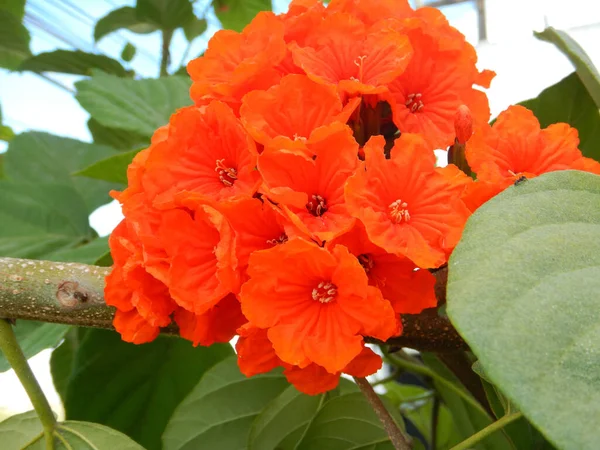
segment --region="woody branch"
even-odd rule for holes
[[[104,278],[111,269],[77,263],[68,263],[0,257],[0,317],[8,319],[23,319],[90,327],[112,329],[113,308],[105,304],[103,296]],[[466,345],[447,319],[439,316],[435,310],[427,310],[418,315],[402,315],[403,335],[387,340],[387,344],[413,348],[419,350],[440,352],[464,349]],[[437,292],[441,300],[445,291],[445,269],[435,274],[438,279]],[[165,333],[176,333],[176,328],[166,328]]]

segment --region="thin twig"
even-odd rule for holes
[[[509,424],[523,417],[523,415],[520,411],[512,414],[506,415],[484,428],[457,445],[451,448],[450,450],[467,450],[473,448],[476,444],[495,432],[503,428]]]
[[[161,57],[159,77],[168,76],[168,68],[170,61],[170,46],[173,34],[173,30],[162,30],[162,48]]]
[[[412,447],[409,441],[390,414],[383,403],[381,399],[374,390],[372,385],[364,378],[354,377],[354,380],[382,423],[386,432],[390,438],[392,444],[396,450],[411,450]]]

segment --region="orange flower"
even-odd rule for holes
[[[315,132],[306,145],[308,151],[316,156],[314,158],[298,152],[286,151],[286,149],[266,151],[260,155],[258,164],[259,170],[263,177],[267,196],[276,203],[287,214],[297,227],[323,241],[328,241],[351,228],[355,220],[348,213],[344,198],[344,185],[349,176],[353,173],[358,164],[358,146],[349,128],[338,123],[319,130],[319,135]]]
[[[370,241],[390,253],[408,257],[420,268],[437,268],[446,261],[446,252],[455,246],[461,235],[462,229],[469,213],[464,205],[449,188],[450,184],[443,175],[435,171],[435,156],[419,135],[402,134],[396,141],[391,151],[391,159],[385,159],[383,149],[385,142],[382,136],[373,136],[365,146],[366,160],[346,184],[346,197],[349,211],[364,224]]]
[[[229,342],[236,333],[237,329],[247,321],[242,313],[239,302],[234,294],[229,294],[205,313],[198,315],[179,307],[175,312],[174,318],[179,327],[180,335],[185,339],[192,341],[194,345],[209,346],[217,342]]]
[[[170,258],[169,280],[168,284],[170,293],[178,305],[191,312],[198,314],[206,313],[230,292],[235,292],[239,285],[239,276],[237,272],[237,263],[234,253],[234,237],[233,232],[223,215],[209,206],[203,204],[191,215],[183,210],[171,210],[164,213],[159,235]]]
[[[336,122],[346,123],[360,101],[356,99],[344,107],[339,97],[336,87],[315,83],[305,76],[301,75],[288,75],[282,79],[280,84],[272,87],[266,91],[255,91],[248,94],[244,97],[240,111],[241,120],[247,130],[257,142],[266,146],[275,138],[281,136],[276,145],[282,146],[294,146],[293,141],[299,141],[300,147],[306,141],[317,128]]]
[[[186,197],[180,193],[195,193],[194,198],[206,202],[233,200],[239,198],[250,197],[257,191],[261,178],[256,170],[256,150],[255,145],[229,107],[221,102],[213,102],[207,106],[200,108],[193,107],[183,108],[173,115],[171,119],[168,139],[158,144],[149,155],[146,162],[146,170],[143,177],[143,186],[156,207],[165,208],[173,206],[175,196]]]
[[[251,255],[248,270],[251,279],[242,286],[240,297],[243,312],[253,326],[268,329],[267,333],[278,357],[286,363],[306,368],[312,361],[332,373],[340,371],[361,352],[364,335],[373,336],[384,341],[398,332],[398,323],[390,303],[383,299],[378,289],[368,285],[367,276],[358,261],[342,246],[334,247],[331,252],[303,240],[295,239],[274,248],[257,252]]]
[[[276,67],[286,54],[286,44],[283,38],[284,29],[280,19],[270,12],[260,12],[241,33],[228,30],[220,30],[210,39],[208,47],[203,56],[189,62],[187,69],[193,82],[190,94],[196,105],[205,105],[213,99],[221,100],[227,103],[236,111],[240,101],[246,93],[256,89],[266,89],[278,82],[281,75]]]
[[[405,314],[418,314],[424,309],[437,306],[437,301],[434,290],[435,278],[429,271],[423,269],[417,270],[414,263],[407,258],[389,253],[374,244],[369,240],[364,227],[361,223],[357,223],[351,231],[335,239],[330,245],[344,245],[358,260],[368,277],[370,285],[379,288],[384,298],[390,301],[396,313]]]
[[[370,26],[381,20],[390,18],[401,19],[413,16],[415,12],[411,7],[407,0],[378,0],[376,7],[371,1],[359,0],[332,0],[327,9],[330,13],[342,12],[349,13],[361,20],[365,25]]]
[[[114,261],[114,267],[110,274],[106,277],[105,300],[108,305],[115,306],[120,313],[115,318],[115,327],[125,340],[136,343],[142,343],[154,339],[159,332],[159,328],[168,325],[171,321],[170,315],[175,309],[175,304],[171,298],[166,285],[148,273],[144,268],[141,247],[139,241],[128,225],[127,220],[123,220],[112,233],[109,239],[109,244]]]
[[[368,29],[359,19],[345,13],[335,13],[328,16],[313,31],[312,37],[306,41],[306,45],[302,47],[295,43],[289,44],[295,64],[302,68],[311,79],[320,83],[338,85],[341,90],[351,95],[362,94],[374,94],[387,91],[387,84],[403,72],[409,62],[412,52],[409,41],[405,36],[391,28],[374,26]]]

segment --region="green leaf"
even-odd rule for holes
[[[87,112],[103,126],[132,131],[141,135],[150,137],[156,129],[168,123],[171,114],[179,108],[192,104],[189,98],[189,90],[191,83],[188,78],[171,76],[158,79],[130,80],[104,74],[99,74],[91,79],[76,83],[77,91],[76,98]]]
[[[17,69],[22,61],[32,55],[29,48],[30,35],[28,31],[21,22],[20,19],[9,11],[4,9],[0,9],[0,67],[12,70]]]
[[[25,12],[25,0],[0,0],[0,10],[4,10],[12,14],[20,20],[22,20],[24,16]]]
[[[223,28],[237,31],[241,31],[260,11],[268,11],[272,9],[272,5],[271,0],[214,0],[214,4],[215,12],[223,27]]]
[[[121,59],[127,62],[130,62],[134,57],[136,53],[136,47],[129,42],[127,42],[123,48],[121,54]]]
[[[288,387],[287,381],[279,370],[248,378],[239,372],[236,357],[231,357],[216,365],[206,373],[201,380],[174,412],[163,435],[164,450],[211,450],[220,448],[231,450],[245,450],[253,421],[267,404]]]
[[[192,6],[189,0],[137,0],[136,7],[135,6],[137,17],[141,20],[151,23],[163,30],[171,30],[182,27],[194,17]]]
[[[570,36],[566,32],[549,27],[543,31],[534,33],[538,39],[554,44],[560,51],[568,57],[575,67],[578,75],[596,104],[596,109],[600,108],[600,74],[589,57],[580,45]]]
[[[373,410],[361,393],[352,393],[335,397],[328,401],[313,419],[303,438],[296,448],[298,450],[320,450],[324,449],[331,450],[390,450],[394,449],[381,423]],[[399,424],[402,425],[402,420],[397,411],[390,410]]]
[[[75,173],[75,175],[88,177],[126,185],[127,183],[127,168],[135,156],[140,151],[139,149],[121,153],[97,162]]]
[[[101,423],[126,433],[149,450],[160,449],[160,437],[175,408],[193,388],[207,370],[217,363],[233,353],[232,346],[225,344],[194,348],[189,342],[179,338],[161,336],[150,344],[138,345],[123,342],[117,333],[103,330],[91,330],[86,333],[75,356],[73,372],[66,393],[65,409],[67,418]]]
[[[79,346],[79,331],[76,327],[72,327],[66,334],[62,343],[52,352],[50,360],[50,368],[54,386],[63,403],[66,401],[66,393],[73,369],[74,356]]]
[[[10,127],[2,125],[3,122],[2,111],[0,107],[0,140],[7,142],[9,142],[14,137],[14,133],[12,129]],[[0,178],[2,178],[1,161],[0,162]]]
[[[17,320],[14,330],[21,349],[27,358],[31,358],[43,350],[55,347],[63,338],[71,326],[22,320]],[[11,368],[3,353],[0,351],[0,372],[4,372]]]
[[[108,250],[108,237],[92,239],[91,241],[73,248],[59,250],[46,256],[45,259],[52,261],[61,261],[78,262],[86,264],[94,265],[99,258],[103,257]]]
[[[93,69],[98,69],[104,72],[121,77],[125,77],[129,74],[119,62],[104,55],[82,52],[84,51],[54,50],[56,51],[41,53],[33,56],[23,61],[19,67],[18,71],[29,71],[37,73],[50,72],[55,72],[69,74],[91,76]]]
[[[112,183],[72,176],[73,173],[107,157],[117,154],[115,150],[109,147],[85,143],[77,140],[52,135],[40,132],[27,132],[19,135],[11,142],[6,155],[5,172],[7,178],[25,183],[59,183],[70,187],[81,196],[87,207],[88,214],[92,212],[98,207],[110,201],[108,191],[120,187]]]
[[[143,21],[137,17],[135,8],[131,7],[123,7],[110,12],[105,16],[98,20],[94,29],[94,39],[97,42],[105,36],[120,29],[125,28],[137,34],[146,34],[154,32],[158,29],[154,24]]]
[[[289,386],[263,409],[253,422],[248,442],[248,450],[294,450],[297,443],[303,435],[315,415],[325,402],[326,394],[311,396],[299,392],[293,386]]]
[[[195,17],[183,26],[183,30],[186,38],[190,43],[197,37],[201,35],[206,31],[207,27],[207,21],[204,19],[199,19]]]
[[[20,450],[26,448],[25,446],[38,436],[43,435],[43,428],[39,420],[35,411],[29,411],[24,413],[11,416],[0,423],[0,440],[3,450]]]
[[[576,128],[579,133],[580,143],[579,147],[583,155],[600,161],[600,114],[598,108],[575,72],[561,81],[545,90],[536,98],[524,101],[522,105],[532,110],[540,122],[541,126],[546,127],[557,122],[565,122]]]
[[[511,187],[486,203],[469,219],[461,241],[452,255],[449,266],[448,297],[448,313],[453,323],[481,361],[489,377],[548,439],[561,449],[596,449],[598,445],[598,429],[593,425],[600,412],[600,313],[597,303],[600,278],[600,176],[576,171],[560,171],[543,175],[518,186]]]
[[[388,382],[385,385],[387,391],[385,395],[400,412],[407,419],[414,425],[425,438],[429,444],[432,442],[432,428],[433,406],[435,393],[419,386],[402,384],[394,382]],[[437,433],[437,448],[443,449],[450,448],[462,440],[456,431],[452,416],[448,408],[444,405],[440,403],[438,412]]]
[[[88,128],[96,144],[108,146],[116,149],[128,151],[135,148],[147,147],[150,142],[150,138],[130,131],[106,127],[91,117],[87,123]]]
[[[98,258],[93,264],[99,266],[104,267],[109,267],[113,265],[113,259],[110,251],[107,251],[107,252]]]
[[[93,238],[95,234],[89,225],[88,218],[89,213],[83,199],[71,186],[54,183],[19,183],[0,179],[0,255],[12,257],[41,259],[61,249],[72,248]]]

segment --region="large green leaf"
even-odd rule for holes
[[[300,393],[291,385],[266,406],[256,418],[251,428],[248,443],[248,450],[294,450],[316,413],[323,405],[326,399],[326,394],[311,396]]]
[[[35,55],[23,61],[19,67],[19,71],[31,71],[37,73],[50,72],[54,72],[79,75],[91,76],[94,69],[98,69],[104,72],[121,77],[127,76],[129,72],[117,61],[104,55],[89,53],[77,50],[73,51],[67,50],[57,50],[50,52],[46,52]]]
[[[374,411],[361,393],[351,393],[332,398],[321,408],[312,421],[301,441],[295,449],[300,450],[319,450],[323,449],[332,450],[393,450],[394,448]],[[399,425],[402,425],[402,420],[397,411],[391,410]]]
[[[183,27],[184,34],[187,40],[190,42],[205,32],[207,28],[207,21],[204,19],[199,19],[195,17],[191,20]]]
[[[114,128],[106,127],[91,117],[87,123],[88,128],[93,137],[94,143],[115,148],[115,149],[128,151],[137,148],[147,147],[150,141],[149,136],[143,136],[130,131]]]
[[[17,320],[14,330],[21,349],[27,358],[34,356],[43,350],[48,348],[52,348],[58,345],[68,331],[70,327],[66,325],[53,324],[22,320]],[[0,372],[3,372],[11,368],[3,353],[0,351]]]
[[[160,437],[174,409],[193,388],[205,372],[218,362],[233,353],[232,346],[225,344],[194,348],[189,342],[179,338],[163,336],[148,344],[136,345],[123,342],[117,333],[103,330],[89,330],[77,350],[66,394],[65,408],[67,418],[101,423],[126,433],[149,450],[160,449]]]
[[[66,334],[62,343],[52,352],[50,360],[50,368],[54,386],[64,405],[66,398],[66,394],[72,371],[74,358],[80,342],[80,330],[76,327],[72,327]]]
[[[573,73],[556,84],[546,89],[536,98],[524,101],[522,105],[532,110],[540,122],[542,127],[546,127],[554,123],[564,122],[578,129],[580,140],[580,148],[583,155],[600,161],[600,114],[598,108],[585,87],[576,73]]]
[[[534,33],[537,38],[554,44],[566,55],[576,68],[576,72],[587,89],[590,95],[594,100],[597,108],[600,108],[600,74],[589,57],[580,45],[570,36],[566,32],[549,27],[542,32],[538,32]]]
[[[151,23],[164,30],[171,30],[182,27],[195,17],[190,0],[137,0],[136,7],[136,12],[138,19]]]
[[[142,447],[126,436],[112,429],[98,424],[76,421],[66,421],[57,424],[54,435],[54,450],[61,450],[144,450]],[[2,450],[43,450],[47,449],[41,424],[34,411],[30,411],[25,413],[13,416],[0,423],[0,441],[2,445]]]
[[[107,252],[109,251],[108,242],[108,237],[103,237],[94,239],[82,245],[67,249],[63,249],[45,256],[45,259],[52,261],[61,261],[78,262],[92,265]]]
[[[92,117],[104,126],[132,131],[144,136],[151,136],[156,129],[168,123],[171,114],[179,108],[192,104],[188,93],[191,83],[188,78],[174,76],[157,79],[131,80],[104,74],[99,74],[91,79],[76,83],[77,91],[76,98]]]
[[[0,255],[24,258],[43,258],[59,250],[71,248],[90,240],[95,236],[88,222],[88,210],[81,196],[69,185],[42,182],[36,183],[20,183],[0,179]]]
[[[216,14],[224,29],[231,29],[236,31],[240,31],[261,11],[273,9],[271,0],[214,0],[214,5]]]
[[[20,19],[9,11],[4,9],[0,9],[0,67],[12,70],[17,69],[22,61],[30,56],[29,44],[30,38],[28,30],[23,25]]]
[[[72,176],[72,173],[80,170],[98,161],[118,153],[109,147],[86,143],[73,139],[56,136],[40,132],[27,132],[19,135],[11,141],[6,157],[5,166],[5,174],[8,179],[26,183],[58,183],[72,187],[75,193],[79,194],[85,203],[88,214],[92,212],[98,207],[110,201],[108,192],[119,186],[108,182]]]
[[[280,394],[288,385],[286,380],[279,370],[249,378],[240,373],[235,356],[219,363],[207,372],[201,380],[174,412],[164,433],[163,440],[165,450],[211,450],[220,448],[230,450],[247,450],[248,436],[254,419],[269,402]]]
[[[0,10],[4,10],[12,14],[20,20],[22,20],[25,12],[25,6],[26,0],[0,0]]]
[[[597,449],[600,436],[597,426],[600,410],[600,310],[597,305],[600,282],[600,176],[576,171],[561,171],[546,174],[506,190],[485,204],[469,219],[461,241],[450,259],[448,289],[448,315],[480,360],[490,378],[540,430],[558,449]]]
[[[135,8],[131,7],[121,7],[110,12],[105,16],[98,20],[94,29],[94,38],[96,42],[105,36],[120,29],[124,28],[139,34],[146,34],[156,31],[158,28],[153,24],[142,20],[137,17]]]
[[[97,162],[76,173],[76,175],[123,184],[123,185],[127,184],[127,168],[135,156],[140,150],[132,150],[134,151],[125,152],[118,154]]]

